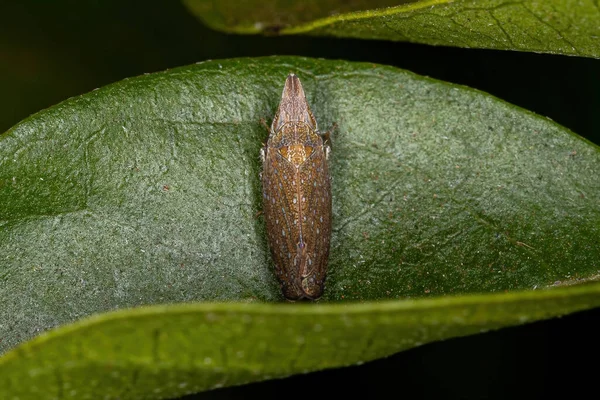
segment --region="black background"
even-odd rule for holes
[[[0,2],[0,133],[31,114],[68,98],[125,78],[211,59],[249,56],[294,55],[363,61],[392,65],[435,78],[476,88],[554,120],[596,143],[600,144],[600,61],[575,57],[513,52],[437,47],[405,43],[301,37],[268,37],[228,35],[208,30],[176,1],[47,1]],[[597,396],[599,329],[600,310],[591,310],[561,318],[428,345],[360,366],[319,372],[239,387],[227,388],[185,398],[237,399],[254,397],[263,399],[288,398],[352,397],[461,398],[547,398],[553,395],[573,397],[589,389]]]

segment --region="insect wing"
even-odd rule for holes
[[[306,258],[301,273],[303,291],[311,298],[318,298],[322,294],[326,272],[330,246],[331,226],[331,188],[328,168],[323,145],[315,149],[310,158],[300,167],[298,172],[302,190],[302,224],[301,228],[303,239],[305,243],[305,252]]]
[[[303,296],[302,290],[297,284],[299,277],[299,271],[295,263],[296,259],[299,217],[298,199],[294,197],[292,188],[295,174],[294,166],[288,162],[273,148],[267,148],[263,173],[263,211],[265,216],[268,239],[272,257],[275,264],[275,272],[282,285],[282,290],[287,299],[297,299]]]

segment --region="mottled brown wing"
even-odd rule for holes
[[[331,186],[327,162],[323,145],[315,146],[313,153],[299,169],[299,179],[301,184],[303,196],[302,200],[301,220],[302,235],[305,240],[305,260],[301,278],[303,291],[309,298],[319,298],[322,293],[327,270],[327,265],[330,246],[331,226]]]
[[[295,181],[295,168],[273,148],[267,148],[266,151],[262,177],[263,185],[263,210],[266,222],[267,234],[272,257],[275,264],[275,272],[282,285],[282,290],[285,297],[291,300],[302,298],[304,294],[298,284],[299,280],[299,271],[295,264],[297,251],[297,244],[299,240],[299,200],[293,196],[297,191],[293,188]]]

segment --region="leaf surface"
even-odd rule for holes
[[[233,0],[215,2],[207,0],[183,0],[189,10],[206,24],[214,29],[236,33],[254,34],[258,33],[297,34],[415,42],[433,45],[536,52],[599,58],[600,54],[600,7],[597,0],[573,1],[568,0],[525,1],[496,0],[444,0],[400,1],[380,0],[372,1],[312,0],[299,2],[279,1],[266,2],[255,0],[241,3]]]
[[[596,282],[600,268],[600,153],[597,147],[555,123],[480,92],[385,66],[291,57],[215,61],[126,80],[59,104],[27,119],[0,137],[0,339],[0,366],[0,390],[21,398],[75,397],[166,398],[189,392],[367,361],[428,342],[555,316],[600,305],[600,287]],[[261,209],[259,150],[267,135],[259,119],[271,119],[280,97],[284,79],[290,71],[299,75],[321,130],[339,124],[332,136],[333,237],[326,291],[319,304],[274,304],[283,300],[270,263]],[[40,333],[61,325],[67,325],[23,344]],[[83,317],[111,311],[71,324]]]

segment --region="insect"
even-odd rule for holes
[[[277,276],[281,284],[283,294],[288,300],[317,299],[322,295],[325,281],[330,246],[332,205],[331,190],[331,181],[328,168],[328,160],[330,151],[329,140],[329,133],[321,134],[318,130],[317,123],[308,105],[303,88],[297,75],[291,74],[286,79],[280,103],[271,125],[267,143],[261,150],[263,169],[261,176],[263,191],[263,210],[266,222],[268,241]]]

